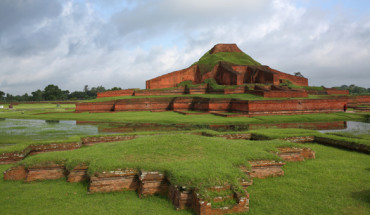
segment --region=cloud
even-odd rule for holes
[[[260,62],[282,71],[290,73],[299,71],[310,79],[310,84],[330,86],[352,83],[368,87],[368,71],[370,67],[370,20],[369,15],[356,19],[342,11],[339,16],[335,12],[329,13],[319,8],[298,6],[291,0],[250,0],[189,1],[167,0],[124,1],[111,0],[108,2],[99,0],[82,2],[77,0],[63,1],[0,1],[0,86],[0,90],[16,94],[29,93],[38,89],[42,89],[49,84],[56,84],[65,90],[81,90],[87,83],[90,87],[101,85],[109,88],[116,86],[124,88],[145,87],[145,80],[189,66],[199,58],[216,43],[237,43],[241,49]]]

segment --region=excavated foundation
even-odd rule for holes
[[[249,176],[250,180],[241,180],[240,184],[245,190],[244,194],[237,193],[233,191],[231,186],[227,185],[209,188],[207,192],[211,192],[216,193],[216,196],[207,200],[203,199],[195,189],[189,189],[185,187],[172,184],[163,173],[155,171],[148,171],[132,169],[120,169],[98,173],[96,173],[92,176],[88,176],[88,166],[84,164],[78,165],[70,171],[66,170],[65,165],[52,163],[27,167],[21,166],[13,167],[4,172],[4,180],[22,180],[26,182],[41,180],[51,180],[63,178],[67,178],[67,181],[72,183],[76,182],[89,181],[89,185],[88,189],[90,193],[107,192],[114,192],[130,190],[136,191],[141,198],[146,196],[155,195],[160,195],[167,196],[177,210],[190,209],[194,210],[196,214],[203,215],[224,214],[244,212],[249,211],[249,195],[245,189],[253,184],[253,178],[260,178],[275,177],[284,175],[283,166],[284,162],[264,160],[249,161],[251,168],[241,167],[239,169]],[[305,148],[286,148],[279,148],[277,154],[285,160],[290,161],[301,161],[305,159],[311,159],[315,158],[315,154],[311,149]],[[245,138],[245,136],[238,136],[237,139],[241,138]],[[220,192],[228,190],[228,192]],[[225,205],[218,203],[224,203]]]

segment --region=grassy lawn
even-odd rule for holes
[[[342,150],[315,144],[304,145],[310,147],[316,151],[316,159],[297,163],[287,163],[284,168],[285,176],[281,177],[264,179],[254,179],[254,185],[248,188],[250,195],[250,212],[244,214],[369,214],[370,210],[369,200],[370,196],[370,173],[369,168],[370,156],[364,154]],[[62,180],[27,183],[19,182],[5,182],[0,178],[0,208],[3,214],[23,214],[27,213],[48,214],[172,214],[193,214],[187,211],[175,211],[167,199],[159,197],[138,198],[136,193],[129,192],[87,195],[87,185],[82,183],[70,184]],[[1,165],[0,172],[6,170],[11,165]]]
[[[20,164],[31,165],[48,161],[63,162],[70,169],[80,163],[89,163],[89,174],[94,172],[119,168],[130,167],[139,169],[163,171],[170,179],[172,183],[204,189],[227,182],[238,188],[238,179],[245,177],[237,167],[241,165],[248,165],[248,160],[261,159],[280,160],[280,158],[270,152],[281,146],[311,147],[316,153],[316,159],[295,163],[288,163],[284,166],[285,176],[265,179],[254,179],[254,185],[248,188],[250,195],[250,212],[244,214],[370,214],[370,155],[343,150],[317,144],[308,144],[300,145],[278,140],[259,141],[233,140],[184,134],[191,131],[175,131],[166,132],[157,131],[147,132],[134,132],[142,137],[133,140],[113,143],[105,143],[72,151],[46,153],[26,158]],[[0,214],[171,214],[194,214],[190,211],[176,211],[166,198],[158,197],[139,198],[135,192],[128,192],[88,195],[86,183],[70,184],[62,180],[27,183],[5,181],[0,177]],[[211,114],[203,115],[184,115],[173,112],[128,112],[106,113],[76,113],[65,110],[62,103],[60,113],[54,104],[33,104],[23,106],[23,111],[0,110],[0,118],[58,120],[73,120],[111,122],[203,125],[218,124],[243,125],[253,123],[309,122],[332,121],[362,121],[368,119],[368,114],[335,113],[329,114],[315,114],[284,116],[270,116],[231,118],[220,117]],[[5,129],[0,129],[0,143],[19,143],[13,146],[0,147],[0,152],[23,148],[32,143],[78,141],[80,136],[96,135],[77,131],[69,132],[59,130],[51,131],[44,128],[38,129],[34,126],[35,130],[26,135],[5,133]],[[327,134],[321,134],[313,130],[295,129],[261,129],[246,131],[273,138],[310,135],[322,135],[364,143],[369,140],[369,134],[356,135],[346,132]],[[21,122],[15,126],[20,130],[32,127]],[[216,135],[223,133],[237,133],[200,130]],[[0,165],[0,173],[7,169],[12,165]],[[147,134],[160,133],[161,135],[147,136]],[[57,112],[44,114],[46,112]]]
[[[27,119],[63,120],[101,121],[110,122],[142,123],[165,123],[188,124],[235,124],[262,123],[304,122],[327,121],[363,121],[369,118],[368,114],[343,113],[317,114],[294,115],[286,116],[281,116],[277,115],[271,116],[242,117],[238,118],[228,118],[211,114],[201,115],[188,115],[186,116],[172,111],[164,112],[152,112],[148,111],[130,112],[95,113],[90,113],[86,112],[80,113],[76,113],[72,111],[65,111],[61,112],[49,111],[52,113],[45,114],[48,110],[8,111],[6,110],[0,111],[0,118]]]
[[[145,136],[133,140],[114,143],[106,143],[71,151],[47,153],[29,157],[18,163],[27,166],[48,162],[65,163],[68,169],[72,169],[79,164],[84,163],[89,164],[89,173],[92,174],[96,172],[109,171],[121,168],[132,168],[150,171],[160,171],[165,173],[172,183],[177,185],[195,188],[199,188],[201,192],[210,187],[223,185],[225,183],[231,184],[237,189],[241,189],[238,181],[243,178],[248,179],[246,175],[239,170],[239,166],[249,166],[248,160],[282,160],[271,152],[277,150],[276,147],[289,146],[303,147],[300,145],[279,140],[265,141],[261,142],[241,140],[229,140],[221,138],[182,134],[170,135],[165,135]]]

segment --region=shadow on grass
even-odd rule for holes
[[[366,203],[370,204],[370,189],[366,190],[364,190],[356,192],[352,192],[351,194],[352,198],[356,199],[357,200],[362,201]]]

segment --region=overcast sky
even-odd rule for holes
[[[84,85],[95,86],[130,88],[145,88],[145,80],[170,72],[188,67],[217,43],[236,43],[246,53],[261,63],[281,71],[289,73],[300,72],[309,79],[309,84],[317,86],[324,85],[329,87],[345,84],[354,84],[370,88],[370,1],[366,0],[139,0],[69,0],[0,0],[0,90],[12,94],[23,94],[42,89],[49,84],[55,84],[64,90],[83,90]]]

